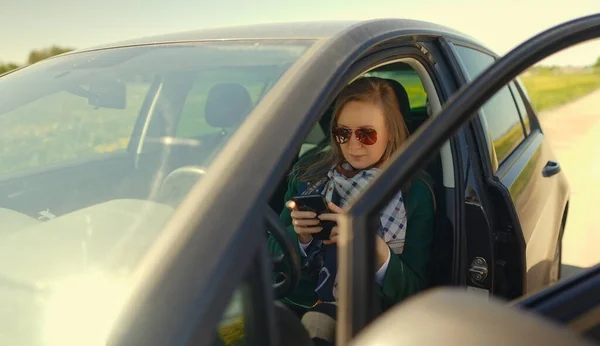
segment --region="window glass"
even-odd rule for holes
[[[521,112],[524,123],[528,134],[531,132],[531,128],[532,124],[529,112],[528,114],[527,109],[525,106],[525,100],[531,105],[527,92],[524,86],[518,77],[513,84],[513,89],[515,97],[517,100],[517,104]],[[517,86],[520,87],[520,94]],[[522,92],[523,98],[521,95]],[[534,126],[535,129],[535,125]]]
[[[100,156],[97,160],[61,165],[35,174],[19,173],[0,175],[0,317],[0,345],[106,345],[111,325],[120,313],[133,283],[132,277],[152,247],[161,237],[166,225],[194,186],[207,175],[219,174],[211,164],[255,107],[266,83],[269,90],[315,41],[304,39],[240,40],[231,41],[183,42],[111,48],[63,55],[45,60],[0,77],[0,168],[5,173],[78,158]],[[201,122],[203,108],[208,106],[208,118],[219,127],[229,127],[212,138],[173,138],[183,107],[186,114],[198,114]],[[239,318],[235,297],[218,330],[228,339]],[[123,150],[131,139],[142,138],[129,155],[115,157],[106,153]],[[195,82],[196,108],[189,102],[195,95],[187,95]]]
[[[222,131],[228,127],[207,119],[205,112],[208,96],[213,88],[226,84],[230,85],[234,84],[244,87],[250,96],[253,105],[257,103],[259,99],[267,89],[271,83],[281,72],[276,69],[266,71],[259,69],[245,69],[243,68],[235,69],[229,68],[216,68],[205,71],[201,71],[196,74],[192,87],[187,95],[177,128],[176,133],[176,137],[182,137],[195,138],[208,134]]]
[[[87,98],[81,96],[87,92],[94,93],[101,83],[83,83],[72,88],[56,92],[19,107],[0,116],[0,174],[15,172],[72,160],[96,156],[125,149],[128,144],[140,109],[151,83],[139,75],[120,75],[120,80],[125,95],[123,106],[112,108],[91,106]],[[106,101],[114,95],[107,92],[104,97]],[[117,102],[115,98],[110,101]]]
[[[405,89],[408,95],[411,110],[415,111],[417,109],[426,107],[427,96],[420,78],[416,71],[406,64],[394,64],[390,65],[395,69],[383,70],[377,70],[366,73],[365,76],[377,77],[395,80],[401,84]],[[404,68],[395,68],[398,66],[404,66]]]
[[[483,106],[483,111],[493,143],[496,153],[496,155],[499,165],[523,141],[525,137],[519,114],[510,91],[508,87],[504,87]]]
[[[527,135],[531,132],[530,125],[529,116],[522,98],[517,89],[514,83],[511,83],[511,90],[518,109],[520,114],[523,121],[523,125],[525,126],[525,130]]]
[[[251,304],[250,293],[250,289],[247,282],[243,282],[236,290],[231,298],[227,307],[223,314],[217,327],[216,336],[217,340],[214,345],[236,346],[249,345],[254,345],[248,337],[246,330],[248,326],[247,319],[251,318],[249,306]]]
[[[458,45],[455,45],[457,51],[465,67],[470,81],[474,79],[480,74],[487,68],[495,62],[495,58],[489,55],[479,51],[469,48]]]
[[[495,149],[495,155],[498,164],[501,164],[524,139],[525,135],[521,120],[520,115],[510,90],[508,86],[503,88],[482,107],[482,111],[487,128]],[[463,65],[466,70],[469,80],[473,80],[495,61],[494,57],[476,50],[457,45],[456,48]],[[493,165],[495,168],[495,161]]]

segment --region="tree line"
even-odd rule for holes
[[[36,50],[32,50],[29,54],[27,62],[27,65],[35,63],[50,57],[68,52],[73,50],[73,48],[57,46],[58,45],[53,45],[53,46]],[[0,64],[0,75],[4,73],[20,67],[20,66],[14,63],[6,63],[4,64]]]

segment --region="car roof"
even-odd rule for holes
[[[116,47],[183,42],[221,40],[255,40],[278,39],[329,39],[337,36],[352,28],[368,30],[375,27],[380,28],[414,30],[460,38],[484,47],[481,43],[469,36],[456,30],[440,25],[423,21],[407,19],[374,19],[361,21],[354,20],[342,21],[328,21],[294,22],[260,24],[214,28],[163,34],[126,40],[73,51],[73,53],[91,50],[104,49]]]

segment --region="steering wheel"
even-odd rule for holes
[[[283,275],[283,280],[273,284],[274,294],[276,299],[284,297],[292,292],[298,284],[300,278],[301,268],[299,251],[297,246],[289,235],[287,230],[281,222],[278,215],[271,207],[267,207],[265,215],[267,229],[279,245],[281,253],[272,259],[273,267],[273,272]]]
[[[198,166],[184,166],[176,169],[169,173],[163,181],[159,194],[158,201],[176,207],[184,198],[195,184],[206,174],[206,170],[202,167]]]

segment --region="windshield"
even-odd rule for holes
[[[101,344],[128,286],[128,279],[190,188],[211,169],[211,163],[246,117],[281,76],[310,45],[312,41],[228,41],[142,46],[93,51],[49,59],[0,78],[0,307],[0,345],[40,345]]]

